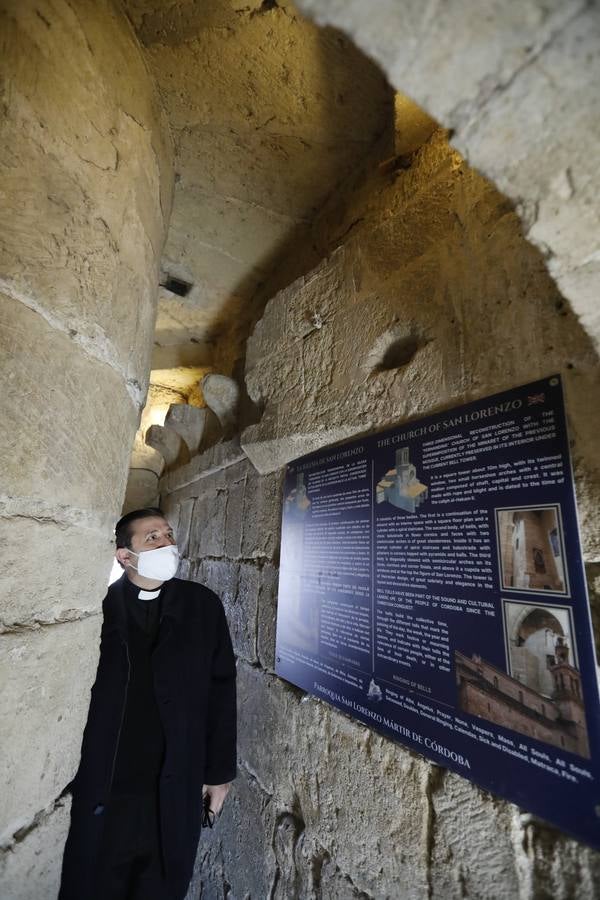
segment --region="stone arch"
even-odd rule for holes
[[[513,637],[518,645],[524,643],[531,634],[542,629],[546,629],[553,632],[558,636],[564,637],[564,629],[554,614],[549,610],[538,607],[526,607],[520,614],[515,621],[513,628]]]
[[[499,0],[490,5],[471,0],[440,4],[384,0],[373,5],[354,0],[298,0],[298,8],[321,25],[332,25],[347,33],[363,51],[377,61],[393,86],[410,97],[452,132],[451,142],[461,155],[515,202],[527,239],[542,251],[549,272],[598,349],[600,345],[600,311],[596,302],[600,284],[600,253],[597,242],[600,225],[597,197],[600,192],[600,176],[595,162],[600,135],[600,96],[587,88],[600,80],[600,8],[575,2],[548,4],[533,0],[517,4]]]

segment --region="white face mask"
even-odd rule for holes
[[[179,565],[179,552],[177,546],[173,545],[169,545],[136,554],[132,551],[138,558],[137,572],[140,576],[154,580],[162,581],[166,581],[174,577]]]

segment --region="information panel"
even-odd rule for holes
[[[556,376],[301,458],[288,466],[285,482],[277,634],[276,673],[381,732],[595,846],[600,847],[600,710],[595,656],[579,539],[560,376]]]

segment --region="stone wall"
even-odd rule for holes
[[[588,0],[492,0],[454,0],[430,4],[415,0],[379,0],[374,5],[357,0],[296,0],[300,10],[321,25],[332,25],[346,32],[366,54],[379,63],[394,88],[406,94],[452,132],[452,144],[475,167],[493,181],[516,204],[527,238],[542,251],[549,270],[598,348],[600,340],[600,308],[597,302],[600,280],[600,256],[597,238],[600,222],[600,211],[597,202],[600,176],[595,161],[600,135],[600,93],[589,88],[600,78],[600,5]]]
[[[598,359],[589,339],[549,277],[540,254],[525,241],[511,204],[449,148],[444,132],[437,131],[423,148],[389,166],[376,155],[329,204],[313,227],[313,239],[322,247],[323,263],[272,298],[247,347],[246,382],[250,395],[263,411],[260,422],[245,429],[240,444],[222,445],[162,479],[162,501],[180,534],[189,576],[209,585],[223,597],[238,658],[239,696],[239,777],[217,829],[203,836],[190,898],[386,898],[593,898],[600,882],[600,856],[514,807],[376,734],[274,676],[273,667],[282,472],[286,460],[340,438],[421,415],[558,371],[564,374],[585,554],[592,584],[599,580],[600,530],[597,514],[600,482],[594,436],[600,397]]]
[[[123,500],[129,453],[147,386],[158,277],[158,263],[171,196],[170,140],[154,97],[153,87],[126,18],[109,0],[40,0],[36,3],[7,0],[0,4],[0,105],[2,109],[0,185],[3,213],[0,228],[0,354],[2,383],[0,449],[4,474],[0,494],[0,527],[3,552],[0,657],[2,760],[2,798],[0,818],[0,893],[11,900],[39,900],[55,895],[69,807],[59,796],[75,772],[97,658],[101,602],[110,569],[112,530]]]

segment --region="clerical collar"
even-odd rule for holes
[[[161,588],[151,591],[140,589],[138,595],[138,599],[142,600],[147,601],[157,598],[160,594]]]

